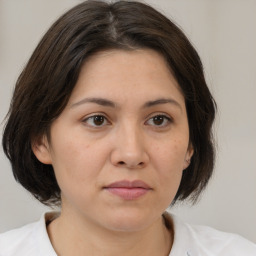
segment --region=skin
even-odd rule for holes
[[[89,58],[82,68],[79,78],[66,107],[59,117],[53,123],[51,127],[51,142],[44,136],[33,146],[33,150],[38,159],[45,164],[52,164],[61,190],[62,200],[62,208],[60,217],[51,222],[47,229],[52,243],[58,255],[95,255],[99,256],[132,255],[168,255],[171,249],[172,241],[172,230],[167,230],[163,222],[162,215],[173,199],[179,187],[183,170],[188,167],[188,163],[193,153],[193,149],[189,145],[189,130],[184,98],[178,84],[171,73],[163,57],[153,50],[143,49],[134,51],[114,50],[99,53]],[[127,200],[109,192],[105,187],[112,183],[121,180],[140,180],[148,184],[150,188],[145,194],[135,199]]]

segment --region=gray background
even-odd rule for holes
[[[195,206],[182,205],[171,210],[187,221],[211,226],[225,231],[238,233],[255,242],[256,238],[256,145],[256,50],[256,0],[162,0],[154,1],[146,1],[156,7],[178,23],[192,41],[202,58],[208,83],[217,101],[219,110],[215,126],[215,131],[218,147],[218,154],[214,177],[200,202]],[[42,35],[57,17],[72,6],[82,1],[74,0],[0,0],[0,120],[2,121],[7,111],[16,79]],[[13,228],[38,219],[42,213],[48,209],[37,202],[19,185],[13,179],[10,166],[1,149],[0,154],[0,232]]]

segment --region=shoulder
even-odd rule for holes
[[[37,255],[35,256],[43,255],[56,256],[51,245],[47,232],[45,222],[48,214],[46,214],[41,217],[40,221],[32,223],[16,229],[0,234],[0,256],[17,256],[15,255],[24,256],[32,256]]]
[[[238,235],[224,232],[209,227],[203,226],[198,226],[186,224],[187,228],[191,235],[195,239],[193,239],[198,248],[203,252],[207,252],[208,251],[221,256],[241,256],[239,255],[247,256],[251,256],[256,255],[256,245],[242,237]]]
[[[23,252],[27,252],[32,251],[35,246],[34,235],[34,233],[38,224],[36,223],[31,223],[31,224],[24,226],[20,228],[9,231],[2,234],[0,234],[0,255],[11,255],[17,255],[19,251],[19,255],[26,255],[21,253]]]
[[[224,232],[205,226],[201,226],[191,225],[183,222],[175,216],[171,215],[171,217],[173,223],[175,235],[174,239],[173,250],[178,252],[180,249],[180,247],[186,248],[186,252],[184,252],[184,255],[195,256],[203,255],[204,256],[212,255],[225,256],[256,256],[256,245],[253,243],[238,235]],[[171,252],[170,256],[177,255],[176,253],[172,254]]]

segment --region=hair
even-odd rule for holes
[[[173,202],[187,199],[194,203],[207,184],[213,172],[215,151],[212,134],[212,126],[215,116],[216,104],[208,88],[204,77],[203,66],[196,51],[182,31],[171,21],[153,8],[140,2],[132,1],[118,1],[114,3],[108,3],[101,1],[86,1],[71,9],[58,19],[50,28],[39,43],[17,81],[10,107],[6,120],[2,142],[4,151],[11,163],[15,179],[41,202],[46,205],[58,205],[61,200],[60,189],[56,180],[52,165],[43,164],[35,157],[31,146],[36,139],[43,135],[49,135],[51,124],[63,111],[77,82],[81,67],[86,61],[88,57],[98,52],[113,49],[133,50],[138,49],[153,49],[162,55],[166,60],[184,95],[188,119],[190,143],[195,151],[188,168],[184,170],[179,188]]]

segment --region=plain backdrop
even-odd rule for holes
[[[183,29],[198,51],[204,64],[206,77],[210,88],[218,104],[218,113],[215,125],[215,132],[217,144],[217,159],[214,177],[211,181],[200,202],[196,206],[184,205],[177,206],[170,210],[185,220],[195,224],[209,225],[221,230],[238,233],[256,243],[256,118],[256,0],[167,0],[148,0],[144,1],[151,4],[172,19]],[[73,0],[0,0],[0,120],[2,121],[8,109],[15,81],[38,42],[49,27],[62,13],[81,1]],[[0,154],[0,233],[38,219],[43,212],[49,209],[41,205],[20,186],[14,180],[10,166],[1,149]]]

